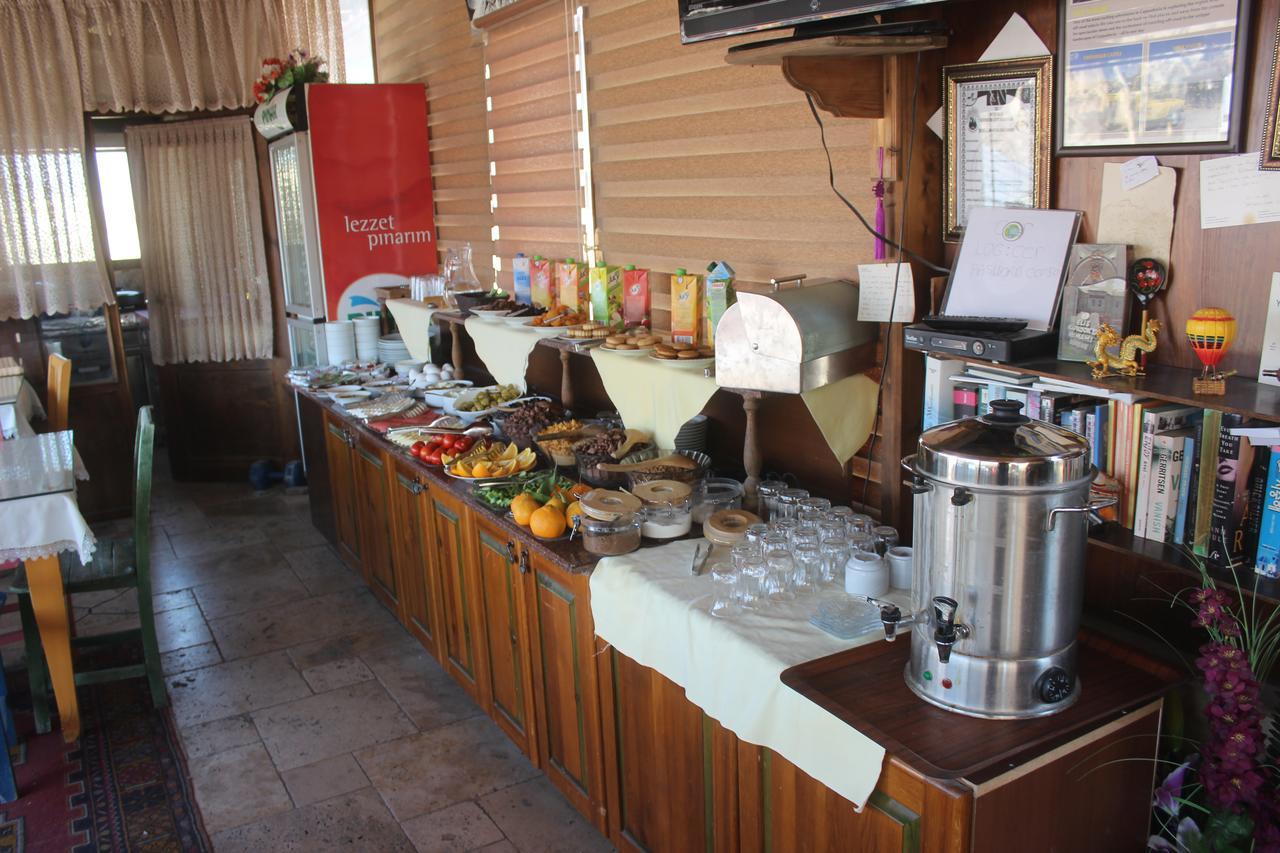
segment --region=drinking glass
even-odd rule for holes
[[[769,533],[774,534],[780,534],[789,538],[794,530],[799,526],[799,522],[793,518],[776,518],[769,523]]]
[[[841,517],[832,515],[828,513],[819,523],[818,528],[821,538],[842,537],[848,534],[847,522]]]
[[[785,482],[778,480],[767,480],[762,482],[757,486],[758,508],[758,513],[765,522],[769,521],[776,512],[776,503],[778,494],[788,486]]]
[[[826,511],[815,507],[811,507],[801,504],[797,511],[796,518],[803,524],[809,524],[815,526],[826,517]]]
[[[742,611],[738,601],[738,574],[732,562],[722,560],[712,566],[711,571],[713,586],[713,600],[709,611],[711,616],[723,618],[737,615]]]
[[[882,557],[892,548],[897,546],[899,540],[898,531],[894,527],[887,525],[882,525],[874,528],[873,533],[876,539],[876,552]]]
[[[745,537],[742,543],[753,547],[756,553],[761,552],[764,537],[771,529],[768,524],[760,523],[756,523],[748,526],[745,532]]]
[[[762,609],[766,598],[766,580],[768,576],[768,566],[761,554],[750,554],[743,559],[739,567],[740,580],[744,605],[751,609]]]
[[[817,543],[807,543],[797,544],[793,549],[793,557],[796,569],[795,574],[795,582],[797,589],[804,591],[815,588],[819,585],[823,578],[823,567],[822,554]]]
[[[786,519],[796,519],[800,501],[809,497],[808,491],[801,489],[783,489],[777,496],[777,516]]]
[[[845,565],[855,549],[853,542],[850,538],[843,536],[835,536],[823,539],[820,546],[821,562],[821,578],[823,582],[842,581]]]
[[[876,540],[875,536],[869,533],[854,533],[849,538],[853,552],[876,553]]]
[[[745,606],[751,604],[752,596],[749,582],[743,569],[748,559],[760,557],[760,548],[758,544],[742,541],[733,546],[730,553],[730,559],[736,571],[737,579],[735,590],[736,597],[739,603]]]
[[[795,564],[788,549],[780,549],[767,552],[766,560],[768,569],[767,586],[769,597],[774,600],[786,601],[795,599],[794,582]]]
[[[801,508],[815,509],[825,513],[831,508],[831,501],[827,499],[819,497],[807,497],[800,502]]]
[[[872,533],[875,525],[870,516],[859,513],[855,513],[850,516],[849,525],[850,533]]]
[[[820,530],[815,526],[807,526],[801,525],[794,529],[790,537],[790,543],[793,549],[802,546],[812,546],[816,548],[821,543],[821,537]]]
[[[854,511],[851,507],[843,506],[833,506],[828,511],[828,515],[839,518],[847,527],[851,518],[857,514]]]

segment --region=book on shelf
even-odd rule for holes
[[[1271,448],[1267,469],[1267,478],[1262,511],[1259,527],[1258,545],[1255,554],[1255,572],[1267,578],[1280,578],[1280,445]]]
[[[953,388],[953,415],[955,419],[975,416],[978,411],[978,386],[967,383],[956,383]]]
[[[1223,413],[1219,431],[1216,467],[1217,473],[1213,489],[1208,542],[1206,558],[1211,565],[1224,568],[1242,563],[1244,558],[1243,526],[1248,496],[1248,475],[1252,467],[1252,447],[1239,436],[1231,435],[1231,428],[1241,426],[1245,418],[1237,413]]]
[[[1213,497],[1217,473],[1218,437],[1221,431],[1223,412],[1213,409],[1206,409],[1198,431],[1197,444],[1197,463],[1195,495],[1190,511],[1195,516],[1189,519],[1191,534],[1189,538],[1195,556],[1207,558],[1211,523]]]
[[[925,377],[923,423],[924,430],[956,419],[953,388],[949,378],[964,370],[964,363],[956,360],[936,358],[932,356],[925,356]]]
[[[1254,447],[1253,462],[1249,472],[1244,522],[1242,528],[1244,532],[1242,549],[1246,563],[1250,566],[1255,564],[1261,524],[1261,520],[1265,499],[1271,448],[1267,446]]]
[[[1196,453],[1198,429],[1186,430],[1183,438],[1182,473],[1179,483],[1176,512],[1171,537],[1165,540],[1181,546],[1186,543],[1188,530],[1188,516],[1192,513],[1191,504],[1191,497],[1193,486],[1196,481],[1197,458]]]
[[[1182,478],[1184,474],[1186,441],[1191,435],[1190,429],[1167,431],[1155,434],[1152,438],[1151,452],[1150,481],[1146,511],[1146,538],[1167,542],[1174,542]]]

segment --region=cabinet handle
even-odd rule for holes
[[[424,487],[421,481],[416,480],[411,483],[410,489],[413,495],[418,496],[424,491]]]
[[[514,543],[512,540],[508,540],[506,547],[509,559],[509,561],[513,563],[517,561],[517,555]]]
[[[519,560],[519,569],[522,574],[528,574],[530,571],[530,565],[529,556],[527,551],[522,551]]]
[[[347,445],[351,448],[354,448],[356,441],[356,437],[352,432],[348,431],[344,431],[344,433]]]

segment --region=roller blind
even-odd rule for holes
[[[558,258],[582,258],[580,168],[577,146],[579,119],[572,8],[561,0],[550,0],[522,16],[496,25],[486,33],[485,57],[487,66],[488,119],[495,234],[499,285],[511,289],[511,260],[516,252]]]
[[[441,252],[470,243],[473,248],[474,265],[483,282],[491,280],[487,272],[492,251],[489,165],[485,103],[484,57],[481,34],[472,31],[462,0],[373,0],[372,7],[377,75],[380,82],[424,82],[427,86],[429,128],[438,246]]]
[[[760,282],[781,274],[855,277],[857,263],[873,260],[873,241],[830,191],[818,133],[802,93],[787,83],[778,67],[728,66],[723,59],[728,46],[760,37],[680,45],[676,5],[668,0],[592,0],[588,6],[585,30],[595,212],[600,245],[609,262],[632,263],[667,272],[682,267],[702,269],[711,259],[728,259],[742,280]],[[876,121],[827,118],[828,135],[839,185],[870,216],[874,203]]]

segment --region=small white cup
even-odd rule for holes
[[[889,569],[884,560],[874,553],[862,552],[855,552],[846,564],[845,571],[845,591],[851,595],[871,597],[879,597],[888,592],[890,580]]]
[[[913,585],[913,555],[912,548],[907,546],[896,546],[888,551],[887,558],[890,569],[890,585],[896,589],[910,590]]]

